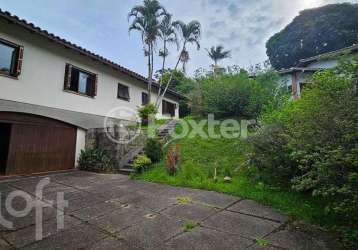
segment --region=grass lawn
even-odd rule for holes
[[[248,177],[242,170],[245,163],[245,156],[248,151],[248,145],[247,141],[238,139],[205,139],[196,137],[194,138],[185,138],[175,142],[181,145],[181,160],[180,169],[175,176],[171,176],[167,173],[164,160],[153,166],[150,170],[139,175],[134,176],[134,178],[147,181],[167,184],[175,186],[182,186],[216,191],[230,194],[244,198],[252,199],[264,204],[269,205],[279,210],[289,214],[294,218],[310,223],[323,225],[327,223],[323,215],[323,205],[319,200],[313,199],[309,196],[304,196],[288,190],[283,190],[265,185]],[[232,181],[228,183],[223,180],[226,175],[232,177]],[[217,181],[214,180],[215,167],[217,171]]]

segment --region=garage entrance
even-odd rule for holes
[[[75,162],[76,134],[76,127],[53,119],[28,114],[5,112],[0,112],[0,174],[5,175],[27,174],[63,170],[74,168]]]

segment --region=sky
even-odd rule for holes
[[[189,46],[190,60],[187,66],[187,70],[190,75],[199,67],[209,70],[212,63],[208,57],[205,48],[222,44],[227,50],[231,50],[231,58],[220,62],[221,66],[235,65],[246,67],[267,60],[265,44],[270,37],[281,30],[297,16],[301,10],[320,6],[331,3],[348,2],[348,0],[215,0],[160,0],[161,4],[173,15],[173,19],[188,22],[195,19],[202,24],[201,49],[196,51],[196,46]],[[128,33],[129,24],[126,16],[132,7],[143,2],[138,0],[63,0],[59,1],[51,0],[0,0],[0,8],[31,22],[44,29],[103,56],[143,75],[147,76],[147,67],[140,35],[135,32]],[[170,50],[167,67],[173,67],[178,54],[174,45]],[[156,69],[160,69],[161,58],[155,58]],[[353,3],[358,3],[358,0],[349,0]],[[158,41],[158,49],[162,45]]]

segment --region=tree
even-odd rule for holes
[[[353,45],[358,43],[358,4],[342,3],[344,4],[336,4],[328,5],[318,8],[310,9],[302,11],[292,22],[281,31],[270,38],[266,44],[267,54],[273,67],[276,69],[288,68],[296,65],[300,59],[306,58],[327,52],[332,51]]]
[[[129,28],[129,32],[136,30],[141,32],[141,36],[144,46],[145,50],[145,54],[148,58],[148,97],[151,101],[151,90],[153,79],[154,50],[157,38],[160,36],[160,31],[161,17],[166,16],[166,10],[160,4],[157,0],[144,0],[142,5],[138,5],[132,8],[128,15],[128,20],[133,17],[133,20]]]
[[[229,58],[231,54],[231,51],[227,50],[228,51],[224,51],[224,47],[220,45],[218,46],[213,46],[209,49],[211,50],[206,49],[208,53],[208,55],[214,62],[214,68],[217,68],[218,64],[218,61],[222,60],[226,58]]]
[[[188,53],[187,56],[189,56],[189,53],[187,51],[187,45],[190,44],[196,44],[198,51],[200,48],[200,44],[199,42],[201,34],[201,26],[199,22],[197,21],[192,21],[188,23],[187,24],[182,21],[176,21],[172,23],[174,24],[173,25],[177,30],[180,35],[182,44],[178,59],[169,79],[165,86],[164,90],[160,96],[158,96],[156,103],[156,107],[158,107],[170,85],[173,78],[173,75],[175,71],[176,71],[181,60],[184,56],[184,54]]]
[[[179,46],[176,31],[174,25],[173,27],[172,19],[172,15],[168,13],[164,16],[164,17],[159,27],[160,31],[160,37],[163,42],[163,47],[159,52],[159,56],[163,58],[162,61],[162,68],[160,72],[163,75],[165,71],[165,67],[166,59],[169,54],[168,48],[167,47],[168,43],[174,43],[177,45],[177,49]],[[159,88],[158,92],[158,96],[162,95],[161,94],[162,88]],[[161,76],[160,82],[160,86],[162,86],[162,80],[163,78]]]

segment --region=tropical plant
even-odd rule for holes
[[[163,6],[160,5],[159,1],[155,0],[144,0],[142,5],[137,5],[132,8],[128,15],[128,20],[134,18],[129,28],[129,33],[133,30],[139,31],[141,34],[142,41],[144,45],[145,54],[148,58],[148,99],[151,100],[151,90],[153,79],[154,56],[154,52],[156,41],[161,35],[160,27],[162,18],[167,15],[166,11]]]
[[[197,21],[192,21],[188,23],[187,24],[182,21],[176,21],[172,23],[174,24],[173,25],[177,30],[180,35],[182,44],[178,59],[173,70],[172,71],[171,75],[161,95],[157,97],[156,107],[159,107],[159,103],[160,104],[172,81],[174,72],[177,70],[178,66],[182,59],[187,58],[188,60],[189,56],[189,55],[187,51],[187,45],[190,44],[196,44],[198,51],[200,48],[200,44],[199,42],[201,34],[201,26],[199,22]],[[184,54],[188,54],[186,55],[184,56]]]
[[[145,168],[151,165],[152,163],[151,159],[146,155],[144,154],[139,154],[135,159],[133,164],[134,168],[138,171],[142,171]]]
[[[150,158],[153,163],[159,162],[162,158],[163,156],[163,152],[162,148],[163,146],[161,142],[158,139],[154,138],[149,138],[144,149],[146,155]]]
[[[79,166],[81,170],[91,171],[98,172],[112,172],[114,168],[114,166],[112,160],[103,150],[95,149],[88,149],[84,150],[81,150],[80,156],[78,162]]]
[[[358,219],[358,135],[357,131],[358,123],[358,115],[357,111],[358,103],[357,86],[358,58],[342,63],[338,68],[315,73],[309,85],[303,89],[301,100],[289,101],[278,110],[266,115],[262,129],[252,140],[252,153],[250,157],[252,165],[256,167],[260,178],[265,181],[275,184],[280,183],[300,193],[309,194],[322,201],[322,205],[325,206],[322,217],[330,218],[330,227],[342,236],[345,246],[354,249],[358,241],[358,233],[357,229]]]
[[[218,61],[222,60],[231,56],[231,51],[227,50],[228,51],[225,51],[223,46],[221,45],[218,46],[212,47],[211,46],[210,50],[206,49],[209,57],[214,61],[214,69],[218,67]]]
[[[155,116],[158,112],[158,110],[153,103],[148,103],[147,105],[143,106],[138,109],[138,113],[141,119],[142,119],[142,123],[143,125],[147,125],[150,118]]]
[[[179,162],[181,157],[180,145],[176,143],[175,147],[173,146],[170,147],[167,152],[166,159],[166,165],[169,175],[175,175],[178,170],[179,166]]]

